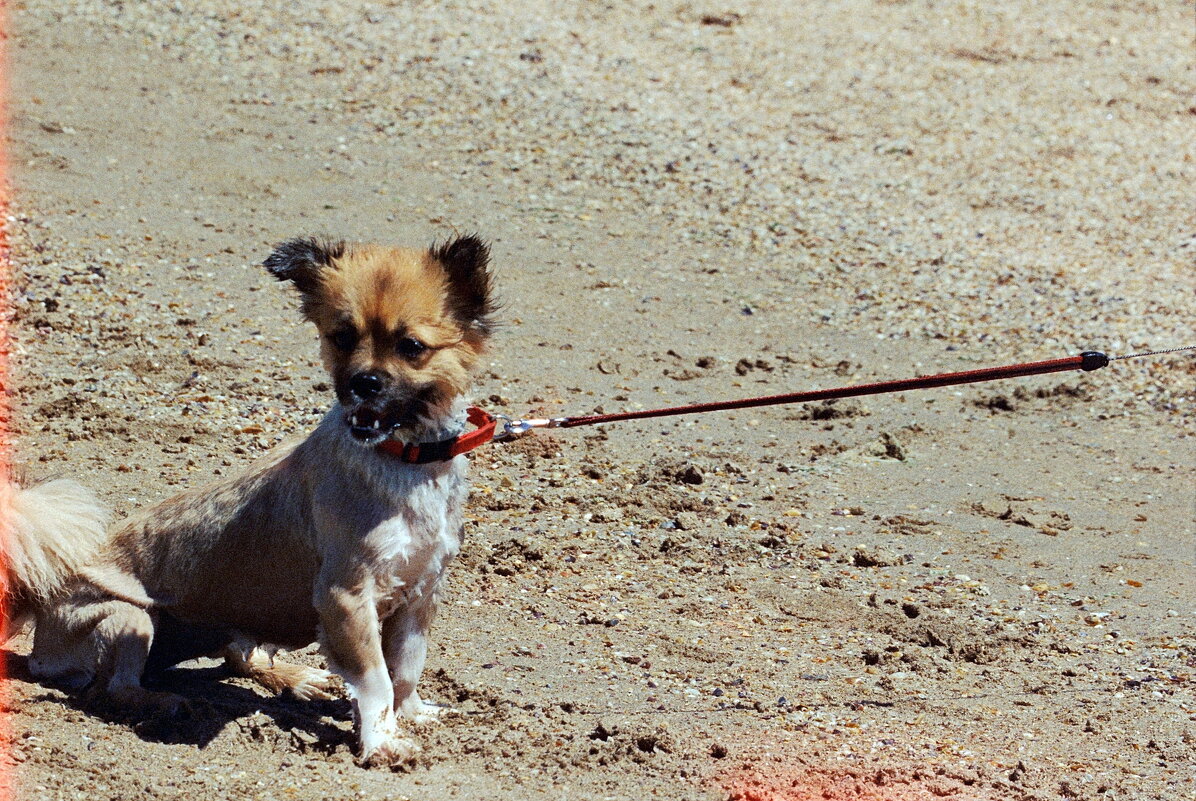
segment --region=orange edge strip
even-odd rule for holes
[[[5,313],[0,314],[0,481],[9,481],[11,464],[10,435],[11,404],[8,373],[10,346],[8,323],[9,318],[10,256],[7,219],[11,206],[11,201],[6,147],[9,116],[9,47],[8,4],[0,3],[0,303]],[[0,801],[14,800],[16,778],[11,757],[11,732],[8,712],[0,713]],[[9,529],[8,510],[0,507],[0,579],[0,630],[7,630],[7,601],[4,590],[8,583],[6,579]],[[7,680],[7,654],[0,654],[0,701],[5,709],[9,708],[8,699],[10,691]]]

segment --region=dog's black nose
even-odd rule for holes
[[[369,372],[355,374],[349,381],[349,388],[356,396],[364,400],[374,397],[382,390],[383,384],[382,378],[378,374]]]

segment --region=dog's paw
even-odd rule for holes
[[[306,668],[304,674],[300,676],[289,686],[293,695],[300,700],[306,701],[315,700],[330,700],[337,697],[333,692],[333,675],[330,671],[314,668]]]
[[[30,660],[29,665],[31,675],[42,681],[72,692],[80,691],[91,685],[94,680],[94,673],[81,670],[77,670],[62,672],[52,672],[46,669]]]
[[[426,702],[420,700],[413,703],[406,703],[400,706],[399,713],[405,718],[418,725],[423,725],[438,722],[444,714],[454,712],[452,708]]]
[[[336,697],[333,693],[333,676],[330,671],[273,659],[261,647],[244,648],[236,643],[224,651],[226,665],[234,675],[250,678],[274,694],[288,692],[301,701],[319,700],[330,700]]]
[[[414,740],[400,736],[394,735],[387,738],[368,751],[364,750],[361,759],[361,764],[365,767],[403,767],[410,764],[420,752],[421,748]]]
[[[288,663],[275,662],[269,673],[273,683],[262,676],[255,676],[261,683],[278,693],[288,691],[296,698],[303,701],[320,700],[331,700],[337,696],[333,693],[333,674],[326,670]]]

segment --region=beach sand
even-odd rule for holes
[[[305,233],[417,246],[475,230],[491,242],[504,322],[475,390],[480,405],[512,416],[582,414],[819,388],[1104,350],[1113,355],[1196,344],[1196,100],[1190,3],[871,1],[812,3],[291,2],[194,0],[185,4],[30,0],[8,6],[11,311],[14,463],[27,481],[68,474],[93,487],[121,514],[244,467],[283,438],[311,429],[333,399],[296,299],[258,266],[275,242]],[[809,406],[780,407],[544,433],[474,453],[466,543],[433,635],[424,695],[456,711],[417,732],[425,751],[410,771],[364,770],[354,763],[348,702],[277,699],[205,662],[171,671],[163,683],[193,701],[186,721],[147,720],[30,680],[27,635],[9,643],[8,758],[23,799],[735,799],[1176,799],[1196,797],[1196,358],[1190,353],[1116,362],[1106,369]],[[288,658],[323,664],[313,648]]]

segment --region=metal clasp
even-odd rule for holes
[[[563,417],[546,419],[514,419],[501,415],[494,415],[501,423],[501,429],[497,429],[493,441],[508,441],[521,438],[533,430],[539,428],[552,428],[559,427],[567,418]]]

